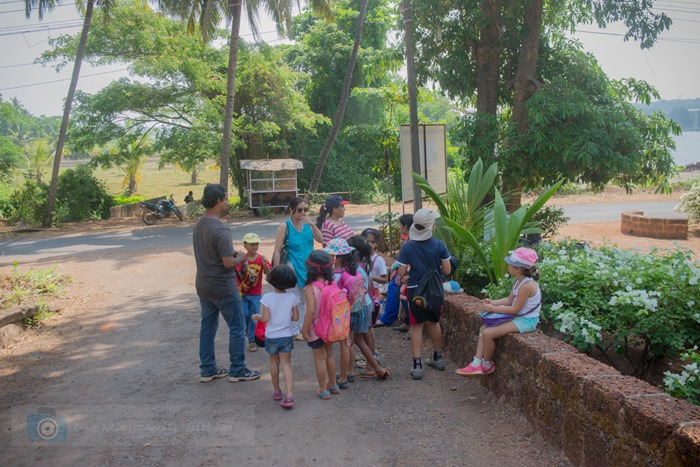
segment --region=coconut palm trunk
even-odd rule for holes
[[[230,150],[232,135],[232,124],[234,109],[235,86],[237,67],[238,46],[240,31],[240,27],[242,8],[242,0],[231,0],[229,5],[232,16],[231,25],[231,32],[229,52],[229,60],[227,72],[227,93],[226,98],[225,111],[220,168],[220,182],[228,192],[229,181]]]
[[[327,158],[340,130],[349,98],[351,84],[361,40],[364,22],[365,22],[368,0],[362,0],[360,12],[357,25],[354,44],[351,56],[349,60],[339,105],[330,134],[323,148],[309,188],[309,192],[315,192],[317,191]]]
[[[73,101],[78,81],[88,35],[92,19],[94,6],[94,0],[87,0],[84,20],[69,88],[64,106],[64,110],[55,153],[53,168],[43,226],[50,226],[53,219],[53,213],[61,158],[65,142],[68,124]]]

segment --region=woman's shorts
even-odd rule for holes
[[[520,333],[526,333],[533,332],[536,328],[539,321],[539,317],[517,317],[512,321],[516,326]]]
[[[270,355],[277,355],[281,352],[284,353],[288,353],[292,351],[294,344],[294,340],[292,335],[288,337],[274,338],[266,337],[265,342],[265,348],[266,352]]]
[[[311,348],[315,350],[319,349],[324,347],[325,343],[321,338],[315,339],[317,340],[307,342],[307,345]]]
[[[442,309],[436,312],[430,311],[415,305],[412,301],[416,291],[416,287],[407,289],[407,294],[409,309],[409,324],[420,324],[427,321],[435,323],[439,322]]]

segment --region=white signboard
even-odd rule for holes
[[[445,194],[447,190],[446,148],[445,125],[441,124],[418,125],[420,157],[420,174],[428,180],[432,188],[439,194]],[[402,199],[404,203],[413,201],[413,177],[411,176],[412,168],[410,129],[410,125],[401,125],[400,132],[401,170],[402,188]]]

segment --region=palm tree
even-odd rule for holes
[[[209,41],[223,17],[230,23],[230,39],[229,60],[227,70],[227,83],[224,124],[220,165],[220,183],[228,189],[230,153],[234,104],[238,49],[238,44],[240,33],[240,24],[244,0],[159,0],[159,8],[168,13],[187,20],[188,32],[194,33],[197,27],[205,42]],[[291,30],[292,7],[296,2],[288,0],[249,0],[245,2],[246,12],[254,37],[258,39],[257,21],[259,13],[259,8],[264,7],[276,23],[279,35],[284,36]],[[313,11],[327,19],[331,18],[330,8],[327,0],[308,0]]]
[[[115,4],[117,0],[87,0],[87,4],[81,0],[77,0],[75,4],[79,12],[84,13],[84,19],[68,93],[66,98],[62,120],[56,147],[52,174],[44,220],[44,226],[50,225],[52,220],[60,165],[73,100],[76,89],[82,63],[86,43],[92,19],[94,6],[102,7],[106,12]],[[44,14],[53,10],[56,5],[61,3],[61,0],[25,0],[25,7],[26,17],[30,19],[32,10],[38,10],[39,19],[43,20]]]
[[[349,98],[351,83],[361,40],[364,23],[365,22],[368,0],[362,0],[360,13],[357,24],[354,44],[350,59],[349,60],[339,105],[330,134],[323,148],[309,188],[309,192],[315,192],[318,188],[327,158],[339,132],[342,123]]]
[[[35,179],[37,183],[41,183],[42,178],[46,169],[51,162],[54,156],[52,149],[47,139],[47,138],[33,140],[24,146],[23,155],[25,161],[26,177]]]

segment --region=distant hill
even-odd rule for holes
[[[673,100],[663,100],[651,103],[650,105],[634,105],[644,112],[650,114],[660,110],[669,118],[680,124],[684,131],[700,131],[700,97],[695,99]]]

